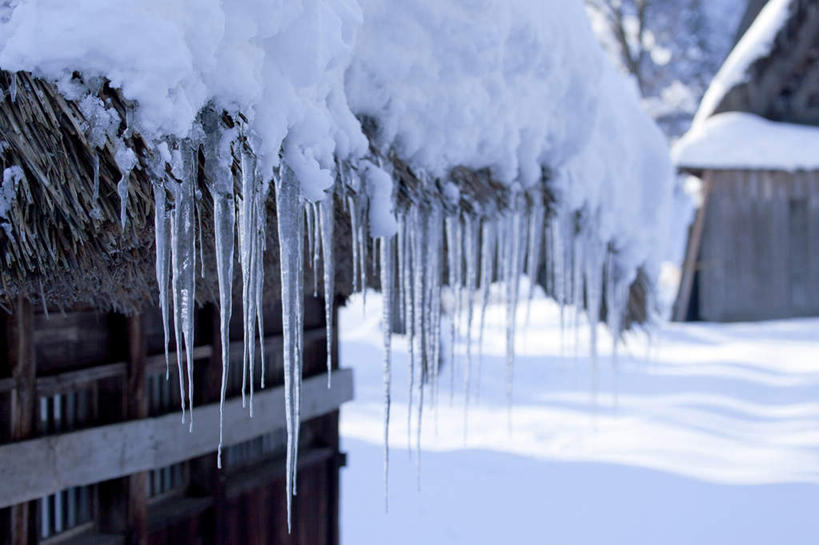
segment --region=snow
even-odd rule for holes
[[[819,169],[819,128],[771,121],[750,113],[728,112],[714,116],[697,125],[674,146],[672,156],[678,167],[693,169],[763,169],[793,171]]]
[[[530,213],[526,200],[546,198],[541,182],[558,195],[563,252],[554,281],[566,284],[572,296],[564,299],[579,304],[588,292],[590,312],[597,319],[606,260],[617,256],[607,281],[627,287],[641,267],[651,280],[656,278],[668,227],[666,218],[674,178],[665,138],[642,110],[636,90],[606,60],[592,33],[581,2],[564,0],[143,0],[120,6],[107,0],[83,0],[69,5],[55,0],[8,4],[0,17],[0,68],[27,71],[51,81],[89,117],[83,130],[94,148],[113,144],[120,175],[121,220],[124,229],[131,169],[149,168],[160,213],[156,220],[156,271],[165,330],[168,331],[167,284],[171,284],[176,347],[184,346],[188,385],[182,372],[183,350],[177,350],[183,422],[187,402],[193,427],[193,307],[195,303],[197,250],[202,258],[198,153],[204,151],[213,196],[220,306],[229,307],[234,235],[241,269],[244,331],[242,404],[247,396],[251,418],[255,385],[256,338],[261,335],[266,204],[272,181],[277,201],[288,447],[287,473],[288,516],[297,485],[305,253],[313,270],[317,292],[319,255],[325,246],[325,285],[334,268],[326,241],[332,238],[332,207],[316,204],[336,192],[344,199],[352,228],[353,288],[367,294],[369,237],[380,239],[382,263],[392,263],[394,248],[401,267],[397,284],[381,287],[387,294],[397,287],[404,301],[400,319],[409,326],[411,390],[418,385],[416,444],[421,445],[425,384],[434,382],[426,407],[437,407],[441,354],[444,224],[453,306],[458,316],[465,302],[471,327],[478,270],[495,269],[505,285],[507,398],[511,403],[520,279],[529,257],[531,272],[543,247],[543,209]],[[446,180],[450,169],[462,166],[489,171],[507,187],[511,206],[505,213],[466,217],[457,207],[458,187]],[[379,159],[394,155],[405,161],[420,178],[419,193],[434,198],[414,200],[398,219],[392,167]],[[122,91],[127,115],[118,123],[112,106],[95,97],[104,80]],[[141,135],[156,158],[137,157],[131,146],[132,136]],[[374,119],[373,154],[356,115]],[[385,387],[389,393],[390,336],[385,337]],[[478,231],[489,234],[491,245],[478,251]],[[234,189],[232,166],[237,160],[240,191]],[[227,373],[227,343],[223,342],[223,373]],[[224,110],[232,121],[227,129],[219,119]],[[223,339],[230,312],[221,313]],[[383,271],[382,281],[395,282],[392,271]],[[440,203],[433,195],[443,191],[449,201]],[[611,313],[624,314],[624,299]]]
[[[533,300],[529,325],[520,326],[511,431],[505,414],[505,309],[495,302],[488,308],[480,398],[469,407],[469,436],[464,434],[462,387],[453,404],[438,404],[436,424],[423,436],[421,490],[416,492],[416,458],[399,451],[390,460],[389,513],[384,512],[382,462],[383,434],[378,297],[369,293],[366,315],[358,295],[341,312],[341,357],[356,368],[356,399],[341,409],[342,449],[348,453],[348,465],[342,473],[342,542],[408,544],[493,544],[538,542],[584,544],[612,543],[647,544],[813,544],[819,525],[813,507],[819,499],[819,375],[815,339],[819,319],[740,324],[667,324],[647,338],[640,332],[628,334],[616,360],[611,353],[611,337],[600,327],[600,348],[596,368],[587,360],[588,332],[581,330],[580,358],[573,355],[572,333],[561,334],[558,305],[539,297]],[[391,446],[402,446],[406,431],[407,396],[403,388],[392,389]],[[393,336],[393,384],[406,383],[407,339]],[[457,349],[461,374],[466,334],[462,329]]]
[[[302,0],[294,2],[142,1],[121,6],[102,0],[86,0],[69,4],[52,0],[33,0],[15,5],[0,23],[0,66],[8,70],[29,70],[54,81],[71,98],[83,98],[82,85],[93,91],[104,76],[135,105],[134,122],[142,136],[158,143],[167,139],[193,137],[198,114],[208,105],[246,116],[249,144],[258,158],[261,178],[270,179],[281,155],[295,173],[306,199],[321,200],[335,181],[335,159],[361,160],[367,153],[367,143],[355,114],[374,116],[378,126],[377,144],[384,150],[394,149],[416,169],[432,176],[444,176],[452,166],[489,167],[500,181],[528,187],[540,179],[544,165],[559,173],[568,163],[598,163],[589,179],[572,178],[574,206],[604,209],[612,196],[628,203],[643,203],[648,210],[661,209],[672,180],[664,165],[664,144],[641,109],[635,93],[611,67],[592,33],[581,1],[467,0],[446,4],[424,0],[396,3],[385,0]],[[375,184],[376,206],[371,206],[373,236],[396,230],[389,200],[391,185]],[[641,240],[641,232],[657,232],[656,217],[640,224],[618,210],[600,224],[617,223],[621,231]],[[92,137],[95,145],[112,131],[104,104],[87,105],[101,120]],[[632,267],[652,258],[650,244],[636,240]],[[648,176],[634,161],[659,165]],[[83,75],[83,85],[70,76],[75,70]],[[123,177],[122,192],[127,191],[127,177]],[[618,131],[615,139],[606,127]]]
[[[733,87],[747,80],[749,67],[757,60],[769,54],[778,33],[787,19],[789,13],[792,0],[769,0],[750,27],[736,45],[715,77],[705,94],[694,118],[693,127],[697,126],[713,115],[720,102]]]

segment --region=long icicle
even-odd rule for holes
[[[286,482],[288,533],[292,531],[292,498],[294,491],[294,475],[297,457],[297,442],[296,431],[298,423],[295,407],[298,382],[296,374],[298,370],[297,355],[301,342],[298,337],[303,333],[298,329],[298,308],[302,305],[299,277],[302,273],[302,264],[299,260],[302,253],[298,248],[303,245],[303,224],[298,183],[289,168],[284,167],[283,175],[275,181],[280,258],[283,346],[283,355],[286,421],[287,431]]]
[[[333,303],[335,292],[334,244],[335,198],[332,190],[319,204],[319,209],[322,244],[323,275],[326,331],[327,371],[327,387],[330,388],[332,383],[332,355],[334,322]]]
[[[478,248],[479,223],[477,219],[468,214],[465,218],[465,230],[466,286],[467,308],[466,347],[466,363],[464,377],[464,438],[467,439],[468,427],[468,413],[470,397],[472,361],[472,330],[475,296],[477,288]]]
[[[393,301],[392,297],[393,279],[393,251],[394,237],[385,237],[380,239],[380,269],[382,296],[382,325],[384,352],[383,375],[384,399],[384,475],[385,497],[385,510],[389,509],[389,430],[391,395],[391,351],[392,311]]]
[[[214,227],[217,273],[219,292],[220,318],[220,338],[222,362],[222,372],[220,394],[220,404],[219,443],[217,453],[217,467],[222,468],[223,418],[229,368],[229,327],[232,311],[233,261],[234,257],[235,205],[233,194],[232,156],[220,157],[217,153],[218,169],[213,193],[214,207]]]
[[[170,217],[167,211],[166,202],[167,198],[164,180],[159,178],[153,185],[155,209],[155,224],[156,276],[159,292],[159,304],[162,318],[164,338],[164,351],[166,367],[165,380],[169,380],[169,324],[168,291],[170,268],[169,252],[170,248]],[[98,157],[96,163],[98,169]]]

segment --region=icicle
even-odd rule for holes
[[[332,370],[332,355],[334,322],[333,303],[335,291],[334,242],[334,230],[335,200],[332,191],[319,204],[320,227],[322,240],[324,293],[327,352],[327,387],[331,388]]]
[[[448,283],[452,300],[452,310],[450,318],[450,341],[449,354],[450,376],[450,403],[452,402],[454,391],[454,380],[456,329],[456,319],[458,311],[459,288],[457,287],[458,281],[458,267],[457,262],[459,255],[459,251],[455,249],[460,246],[459,231],[458,227],[460,223],[458,216],[448,216],[445,220],[445,227],[447,243],[448,273]]]
[[[440,362],[441,303],[443,239],[442,222],[443,222],[441,210],[434,206],[430,213],[429,241],[428,242],[429,254],[427,267],[429,271],[430,325],[430,341],[432,382],[431,386],[432,394],[432,401],[436,417],[436,431],[437,429],[437,408]]]
[[[174,188],[175,203],[170,217],[171,239],[171,263],[172,275],[171,279],[174,325],[174,338],[178,372],[181,409],[181,422],[185,423],[185,413],[186,401],[182,360],[183,351],[182,342],[180,304],[180,290],[181,276],[180,272],[182,244],[180,240],[180,229],[179,224],[180,220],[178,210],[179,205],[178,188]]]
[[[256,248],[256,269],[254,278],[255,296],[256,322],[258,330],[259,340],[260,368],[261,374],[260,383],[261,389],[265,388],[266,361],[265,356],[263,304],[264,272],[264,253],[266,249],[266,242],[267,210],[266,205],[270,187],[270,181],[262,179],[260,183],[259,193],[256,202],[256,219],[257,223],[255,232],[257,237]]]
[[[359,270],[361,277],[360,285],[362,292],[362,304],[365,309],[366,307],[367,283],[367,259],[368,247],[367,242],[369,230],[368,218],[369,214],[368,207],[368,201],[363,199],[364,206],[361,207],[358,227],[359,231],[358,237],[359,239],[359,259],[360,257]],[[366,194],[366,190],[363,179],[361,182],[363,194]]]
[[[380,238],[380,248],[381,284],[383,305],[382,322],[384,353],[383,375],[384,397],[384,472],[385,494],[385,510],[388,510],[389,500],[389,430],[390,408],[391,370],[391,343],[392,321],[392,291],[393,281],[392,277],[393,269],[392,255],[394,238]]]
[[[529,219],[529,230],[527,258],[527,274],[529,281],[529,288],[527,300],[526,317],[526,325],[530,320],[531,304],[537,282],[538,270],[543,239],[545,208],[542,201],[542,195],[536,192]]]
[[[166,209],[166,191],[164,181],[160,179],[153,184],[155,211],[155,245],[156,257],[155,266],[156,278],[159,290],[159,304],[162,318],[164,337],[164,351],[166,367],[165,380],[169,380],[169,331],[168,298],[167,292],[168,288],[170,268],[169,254],[170,218]],[[98,157],[95,162],[98,169]]]
[[[523,213],[517,210],[506,219],[507,225],[505,235],[508,240],[508,248],[504,253],[504,275],[506,287],[506,386],[508,404],[510,409],[513,397],[515,342],[516,320],[520,276],[522,272],[523,260],[523,250],[526,242],[525,233],[523,229],[524,219]]]
[[[217,452],[217,467],[222,468],[223,420],[230,360],[229,349],[230,344],[229,327],[232,314],[232,298],[236,205],[233,194],[234,184],[232,169],[233,155],[229,149],[221,149],[220,142],[211,142],[206,157],[206,165],[214,171],[214,184],[211,190],[214,205],[213,220],[220,314],[220,336],[222,367],[219,415],[219,440]],[[200,249],[201,247],[201,225],[200,227]],[[210,166],[212,160],[215,164]]]
[[[585,234],[586,256],[585,260],[584,281],[586,292],[587,314],[590,330],[590,354],[594,364],[597,359],[597,326],[600,316],[602,276],[605,256],[605,249],[594,233],[594,228]]]
[[[313,296],[314,298],[318,296],[318,271],[321,249],[322,239],[321,235],[320,216],[319,206],[316,202],[310,204],[313,210],[313,223],[312,227],[314,234],[313,233],[314,245],[312,255],[313,283]]]
[[[183,248],[180,294],[180,309],[182,321],[182,329],[187,361],[188,385],[188,403],[190,410],[189,431],[193,431],[193,413],[194,369],[193,363],[194,335],[194,327],[196,264],[195,232],[194,213],[196,184],[198,167],[198,145],[194,145],[190,153],[184,155],[189,162],[185,169],[186,176],[183,182],[180,203],[181,207],[180,218],[182,224]]]
[[[192,431],[193,420],[192,413],[193,389],[193,333],[194,329],[193,316],[195,301],[195,242],[194,215],[195,167],[190,150],[182,150],[183,164],[180,183],[171,184],[174,198],[174,206],[171,218],[173,307],[174,311],[174,326],[181,399],[183,411],[182,416],[184,422],[184,409],[185,401],[184,374],[182,368],[182,357],[183,341],[186,356],[188,380],[188,405],[191,409],[190,427]]]
[[[353,292],[358,292],[359,288],[358,277],[359,279],[358,267],[359,261],[358,232],[358,213],[354,196],[347,196],[348,211],[350,219],[351,225],[353,261]]]
[[[403,328],[406,327],[404,303],[405,277],[403,273],[405,262],[404,249],[405,245],[406,213],[402,212],[397,214],[397,218],[398,228],[396,237],[397,245],[397,272],[398,270],[397,285],[398,290],[397,297],[397,303],[398,317]]]
[[[244,340],[242,386],[242,398],[243,408],[247,403],[247,391],[249,382],[249,407],[251,418],[253,414],[253,406],[255,350],[255,335],[257,316],[256,304],[257,300],[256,296],[257,248],[258,237],[257,228],[258,197],[257,192],[255,158],[243,149],[241,155],[242,200],[239,217],[240,229],[239,243],[240,249],[240,263],[242,271],[243,321],[243,336]]]
[[[300,432],[300,414],[301,404],[300,400],[303,377],[303,359],[304,347],[303,343],[304,315],[303,299],[304,289],[304,236],[304,222],[299,224],[300,229],[297,234],[300,242],[295,246],[298,254],[297,285],[296,295],[297,299],[297,304],[295,309],[297,350],[295,356],[295,385],[294,400],[295,420],[294,461],[297,461]],[[293,495],[297,494],[297,466],[294,462],[292,469]]]
[[[303,225],[298,184],[289,168],[284,167],[282,177],[276,180],[276,195],[280,257],[283,351],[287,436],[286,471],[286,481],[288,532],[291,532],[292,508],[292,499],[295,489],[295,473],[297,465],[299,416],[297,409],[299,398],[298,391],[300,380],[299,350],[302,344],[301,338],[303,333],[299,326],[299,316],[302,305],[301,279],[303,275]]]
[[[475,295],[477,288],[478,250],[479,226],[478,220],[470,215],[465,215],[465,227],[466,288],[467,296],[467,326],[466,330],[467,338],[466,348],[467,360],[464,377],[465,400],[464,405],[464,436],[466,439],[468,427],[468,412],[471,384],[472,352],[472,329]]]
[[[127,215],[127,204],[129,188],[130,171],[124,171],[117,185],[117,192],[120,199],[120,215],[121,229],[124,233]]]
[[[200,207],[201,195],[201,191],[196,190],[195,211],[198,229],[198,244],[200,260],[200,275],[203,280],[205,277],[205,267],[203,246],[202,239],[202,225]]]
[[[416,206],[409,211],[410,222],[407,247],[406,264],[404,272],[406,289],[405,294],[406,298],[405,305],[407,312],[405,319],[408,331],[409,351],[409,357],[408,361],[409,369],[408,405],[407,420],[407,449],[411,454],[411,430],[413,395],[414,381],[417,353],[415,347],[417,334],[416,323],[416,300],[415,295],[416,291],[415,282],[417,263],[416,247],[420,244],[419,237],[419,217],[420,212]]]
[[[481,255],[480,303],[479,338],[479,353],[476,386],[477,398],[480,394],[480,383],[483,353],[483,343],[485,324],[485,317],[490,294],[490,289],[494,274],[494,269],[496,249],[494,221],[485,220],[482,226]]]
[[[316,236],[316,226],[317,218],[315,205],[311,202],[304,202],[304,211],[307,228],[308,244],[308,254],[310,258],[308,262],[313,274],[313,279],[314,291],[313,296],[317,298],[317,263],[315,257],[318,251],[316,247],[318,243]]]
[[[11,103],[15,105],[18,92],[17,76],[15,72],[11,72],[11,78],[9,91],[10,95]]]

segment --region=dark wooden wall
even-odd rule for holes
[[[697,265],[697,302],[700,319],[711,321],[745,321],[819,315],[819,171],[789,173],[778,171],[707,171],[703,177],[708,190],[701,243]]]
[[[189,544],[338,544],[338,471],[344,460],[339,451],[337,410],[302,424],[299,467],[299,494],[294,500],[293,534],[287,535],[284,475],[284,431],[278,428],[246,442],[228,446],[223,450],[224,469],[217,469],[215,452],[164,467],[57,492],[48,497],[0,509],[0,545],[47,543]],[[21,299],[3,324],[0,351],[0,445],[35,437],[179,412],[178,378],[174,352],[171,356],[170,381],[166,383],[162,325],[157,310],[132,318],[80,309],[65,313],[51,311],[49,315]],[[219,401],[221,377],[220,345],[217,308],[210,306],[197,311],[194,408]],[[308,297],[305,301],[305,378],[325,373],[326,343],[323,300]],[[265,374],[268,388],[282,384],[280,307],[274,304],[264,310],[268,368]],[[239,396],[241,389],[241,350],[232,347],[232,368],[228,385],[228,398]],[[237,307],[231,327],[231,342],[242,342],[241,311]],[[179,425],[179,434],[187,434],[187,426]],[[333,363],[337,367],[338,355],[335,345]]]

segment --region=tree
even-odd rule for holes
[[[677,137],[688,128],[699,101],[708,85],[733,45],[735,32],[747,0],[586,0],[595,30],[602,43],[624,70],[632,75],[644,99],[646,108],[671,138]]]

